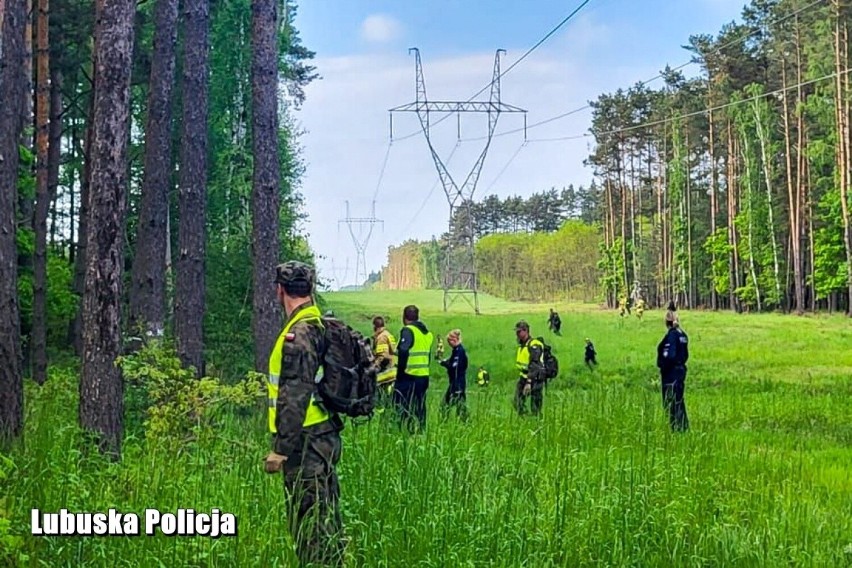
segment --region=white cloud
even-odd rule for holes
[[[385,14],[374,14],[369,16],[362,22],[360,30],[362,39],[372,43],[389,43],[401,37],[403,29],[402,25],[397,19]]]
[[[332,263],[340,273],[348,261],[347,285],[354,283],[356,252],[346,225],[337,223],[345,214],[344,200],[349,200],[352,217],[368,217],[388,142],[389,108],[415,100],[414,57],[401,52],[394,55],[356,55],[317,59],[315,63],[324,80],[308,85],[306,102],[297,117],[308,131],[301,141],[307,166],[302,188],[309,217],[307,227],[313,249],[324,258],[318,261],[321,276],[332,278]],[[502,102],[528,109],[529,124],[582,106],[602,93],[651,77],[658,72],[659,60],[645,67],[601,65],[597,51],[615,33],[590,20],[583,27],[565,30],[548,48],[543,47],[504,77],[502,84]],[[398,138],[421,129],[415,113],[394,114],[394,141],[377,199],[376,216],[385,222],[373,229],[366,255],[368,271],[376,271],[384,264],[388,247],[408,238],[427,239],[446,230],[449,206],[422,133],[403,141]],[[504,197],[515,194],[524,195],[570,184],[588,184],[592,173],[582,164],[590,150],[591,138],[554,142],[532,141],[521,149],[523,132],[494,138],[481,174],[475,197],[480,198],[491,193]],[[494,51],[432,59],[428,51],[421,51],[428,98],[435,100],[466,99],[491,80]],[[587,110],[528,131],[531,140],[587,133],[591,111]],[[482,149],[483,141],[461,143],[447,168],[460,185]],[[453,116],[435,127],[432,141],[445,161],[456,146],[457,118]],[[480,137],[486,133],[486,116],[470,114],[461,116],[461,138]],[[497,127],[497,133],[524,126],[522,116],[502,114]],[[524,52],[520,49],[510,51],[504,59],[504,69]],[[487,99],[488,90],[478,97]]]

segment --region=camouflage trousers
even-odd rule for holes
[[[320,434],[302,433],[299,450],[285,462],[284,482],[289,526],[300,562],[304,566],[318,565],[323,566],[342,566],[344,545],[342,523],[339,508],[340,491],[335,467],[341,456],[341,443],[339,433],[334,430]]]
[[[519,415],[526,414],[526,399],[530,398],[530,410],[533,415],[540,415],[543,402],[544,381],[534,381],[531,387],[531,391],[529,395],[524,395],[523,391],[527,379],[519,378],[516,388],[514,405]]]

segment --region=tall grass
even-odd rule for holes
[[[663,332],[661,312],[646,312],[643,322],[584,307],[562,311],[563,336],[545,334],[546,308],[484,300],[485,316],[440,313],[440,294],[332,294],[327,299],[336,312],[366,331],[374,312],[398,318],[403,304],[419,303],[426,324],[438,334],[460,326],[472,365],[468,378],[470,421],[442,420],[438,409],[447,379],[435,368],[429,393],[429,425],[424,435],[401,435],[386,411],[365,425],[346,425],[340,471],[348,566],[852,566],[852,353],[848,348],[848,323],[843,319],[684,313],[681,318],[692,343],[686,397],[692,431],[672,436],[662,409],[654,349]],[[121,464],[109,463],[86,449],[76,428],[76,376],[72,368],[56,367],[42,390],[28,384],[26,444],[8,455],[0,515],[10,521],[5,540],[0,529],[0,558],[10,564],[62,566],[291,566],[295,561],[287,532],[280,477],[264,474],[259,465],[268,448],[262,404],[254,415],[227,415],[213,439],[193,443],[176,455],[130,437]],[[30,509],[100,511],[112,507],[141,514],[145,508],[210,510],[215,507],[237,515],[238,537],[29,537]],[[512,411],[514,339],[512,324],[522,316],[553,345],[561,363],[562,375],[546,389],[543,418],[518,418]],[[592,337],[599,352],[600,367],[592,373],[582,365],[583,337]],[[491,371],[492,386],[481,390],[472,378],[480,363]]]

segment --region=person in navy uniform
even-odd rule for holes
[[[684,385],[687,372],[686,364],[689,358],[687,334],[681,329],[675,306],[671,303],[665,317],[667,332],[657,347],[657,364],[661,373],[662,397],[664,406],[668,411],[671,430],[680,432],[688,430],[689,425],[684,398]]]

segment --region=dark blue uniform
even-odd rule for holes
[[[449,358],[439,363],[446,368],[448,373],[449,383],[444,399],[444,410],[448,411],[451,406],[456,406],[457,415],[463,419],[467,417],[466,402],[466,373],[468,365],[467,355],[463,346],[460,344],[454,347]]]
[[[586,365],[590,367],[590,369],[592,365],[597,365],[596,356],[596,351],[592,342],[590,341],[586,343],[584,360]]]
[[[667,408],[671,427],[673,431],[684,431],[688,429],[688,419],[684,399],[684,385],[687,371],[686,364],[689,356],[688,347],[688,336],[678,327],[671,327],[657,347],[657,365],[660,369],[661,373],[662,392],[663,404]]]

